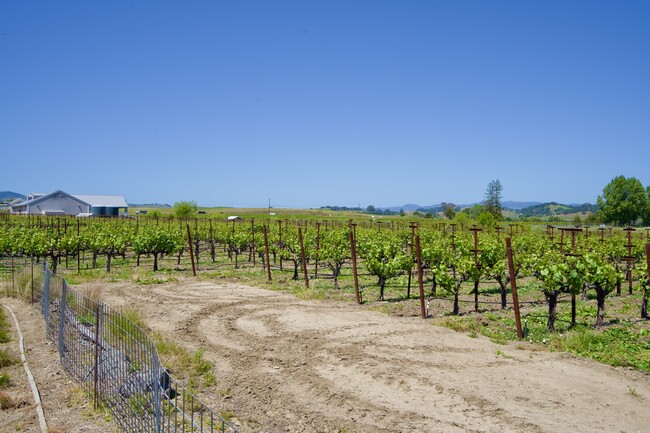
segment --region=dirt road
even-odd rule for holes
[[[351,304],[301,301],[287,294],[229,283],[183,281],[157,285],[130,285],[123,283],[100,283],[106,304],[137,306],[149,327],[192,349],[204,348],[206,358],[215,363],[217,382],[204,396],[215,409],[234,411],[243,431],[260,432],[534,432],[650,432],[650,376],[635,371],[614,368],[564,354],[532,351],[494,344],[482,337],[474,338],[432,325],[418,318],[395,318]]]

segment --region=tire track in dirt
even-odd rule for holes
[[[389,317],[355,305],[302,301],[289,295],[257,288],[206,282],[181,283],[150,286],[106,285],[107,301],[140,306],[149,326],[192,349],[203,348],[205,358],[215,362],[218,385],[206,394],[213,406],[234,410],[244,425],[243,431],[268,432],[334,432],[344,428],[351,432],[550,432],[573,431],[579,432],[640,431],[650,422],[650,416],[644,409],[650,394],[648,376],[576,359],[568,355],[518,350],[511,346],[497,346],[482,338],[473,339],[449,330],[436,328],[419,319]],[[636,397],[626,392],[633,383]]]
[[[522,422],[491,406],[484,400],[461,394],[439,385],[433,393],[423,388],[422,393],[436,396],[436,400],[445,401],[436,406],[434,411],[412,410],[420,404],[408,396],[414,386],[420,388],[424,378],[397,381],[404,368],[382,354],[382,349],[392,352],[412,351],[412,348],[400,344],[400,332],[381,334],[382,340],[387,338],[394,343],[371,342],[375,354],[347,342],[346,334],[359,332],[360,326],[334,326],[328,334],[321,331],[303,331],[297,336],[277,319],[282,315],[279,309],[295,308],[293,299],[287,304],[286,299],[266,299],[263,307],[251,305],[250,301],[215,303],[202,308],[191,317],[181,322],[177,328],[182,334],[211,347],[220,346],[230,349],[239,345],[236,356],[241,363],[248,366],[246,380],[283,395],[280,405],[273,405],[267,395],[247,395],[258,399],[258,405],[266,408],[263,414],[276,419],[285,410],[285,418],[295,421],[302,413],[319,412],[325,424],[343,426],[351,421],[367,423],[374,431],[414,431],[426,424],[446,425],[443,431],[454,431],[456,423],[463,426],[458,431],[485,431],[486,424],[492,424],[496,431],[505,431],[503,425],[517,426],[514,431],[536,431],[531,424]],[[323,314],[323,305],[303,307],[302,314]],[[352,390],[338,386],[333,382],[346,383],[352,377],[361,378]],[[452,371],[454,366],[429,363],[429,367]],[[435,415],[435,411],[454,414],[453,421]],[[381,323],[371,322],[360,327],[371,331]],[[456,348],[448,352],[466,355],[469,348]],[[301,424],[314,424],[314,417],[302,417]],[[262,325],[241,328],[242,322],[251,323],[257,321]],[[332,408],[347,416],[331,418]],[[423,359],[432,348],[419,348]],[[213,317],[218,317],[219,330],[215,333]],[[399,411],[397,416],[387,415],[397,407]],[[214,333],[220,341],[212,341],[210,336]],[[244,379],[238,374],[235,381],[239,382]],[[248,344],[244,347],[240,345],[243,340]],[[331,366],[343,366],[337,369]]]

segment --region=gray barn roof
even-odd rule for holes
[[[73,196],[89,204],[94,207],[121,208],[128,208],[126,201],[123,196],[103,195],[82,195],[76,194]]]
[[[90,204],[90,203],[77,196],[71,195],[59,190],[43,195],[38,195],[38,197],[18,203],[12,207],[18,207],[20,208],[35,205],[44,201],[54,196],[59,194],[67,196],[79,201],[84,202],[81,204]]]
[[[12,208],[17,209],[22,209],[42,202],[57,194],[61,194],[70,197],[87,205],[94,207],[117,208],[129,208],[123,196],[99,195],[87,195],[69,194],[59,190],[46,194],[38,194],[35,198],[12,204]]]

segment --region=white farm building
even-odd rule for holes
[[[128,214],[128,205],[123,196],[91,195],[72,195],[59,190],[46,194],[29,194],[25,200],[17,199],[10,203],[11,212],[16,214],[49,215],[119,216],[121,210],[123,214]]]

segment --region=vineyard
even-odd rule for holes
[[[436,319],[449,327],[506,341],[520,337],[541,342],[554,332],[617,325],[616,332],[632,335],[637,352],[611,362],[650,371],[647,305],[650,292],[646,246],[648,230],[510,225],[483,228],[432,221],[406,224],[402,221],[356,221],[264,218],[230,221],[202,218],[184,220],[169,218],[90,219],[4,215],[0,223],[0,256],[30,256],[49,261],[54,271],[64,273],[69,280],[126,275],[141,284],[159,283],[190,272],[202,278],[237,277],[294,290],[306,297],[324,297],[368,304],[398,315],[419,315]],[[522,307],[523,323],[515,323],[514,307]],[[519,302],[512,303],[512,285],[519,285]],[[511,267],[508,263],[506,239],[511,241]],[[608,314],[609,303],[615,304],[616,313]]]
[[[80,293],[101,293],[102,302],[132,317],[135,308],[143,328],[153,335],[162,360],[181,384],[243,432],[264,432],[525,431],[642,431],[647,422],[650,322],[648,318],[647,230],[509,225],[502,227],[463,226],[434,221],[350,221],[346,219],[260,218],[232,221],[203,218],[180,220],[176,218],[89,219],[4,216],[0,221],[0,246],[6,267],[25,260],[18,256],[31,256],[32,263],[46,261]],[[11,278],[11,285],[29,299],[29,278]],[[569,352],[602,362],[592,362],[559,352]],[[181,345],[190,355],[178,355]]]

